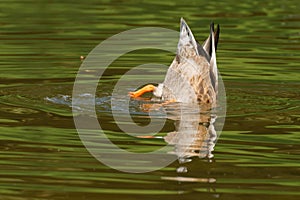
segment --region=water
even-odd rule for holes
[[[299,99],[299,63],[300,59],[299,0],[285,1],[244,1],[240,3],[233,1],[192,1],[188,3],[169,1],[143,1],[139,3],[132,1],[121,2],[111,1],[62,2],[56,1],[23,2],[19,1],[1,2],[0,99],[0,152],[0,199],[20,200],[25,199],[163,199],[298,199],[300,194],[299,189],[299,136],[300,132]],[[81,63],[80,56],[85,56],[100,42],[113,35],[132,28],[148,26],[155,26],[179,30],[179,17],[184,17],[200,42],[206,38],[209,25],[212,20],[221,25],[220,41],[217,54],[218,66],[225,84],[227,96],[227,113],[224,128],[212,153],[214,157],[209,159],[193,157],[188,160],[176,160],[166,167],[152,172],[137,174],[125,173],[110,168],[96,160],[85,148],[76,131],[71,110],[71,98],[74,79]],[[113,87],[122,74],[134,66],[155,62],[168,65],[174,57],[170,53],[148,50],[129,52],[114,62],[106,72],[97,90],[96,109],[102,126],[111,140],[121,148],[134,152],[150,152],[167,144],[163,138],[175,129],[174,119],[169,118],[160,133],[154,138],[133,137],[121,132],[114,122],[110,110],[110,98]],[[147,115],[139,109],[140,102],[132,102],[131,111],[136,122],[143,125],[150,123]],[[164,76],[164,68],[154,72],[158,75],[153,77],[153,82]],[[157,120],[163,118],[162,113],[157,113]]]

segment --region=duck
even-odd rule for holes
[[[213,21],[210,25],[210,33],[206,40],[201,45],[195,38],[191,30],[185,20],[181,17],[180,24],[180,34],[175,57],[169,67],[163,82],[156,85],[152,84],[148,84],[141,88],[128,94],[132,98],[140,98],[144,93],[151,92],[156,99],[159,99],[164,102],[170,102],[191,103],[215,105],[217,100],[218,90],[218,72],[216,58],[216,52],[219,39],[220,27],[218,23],[216,30]]]

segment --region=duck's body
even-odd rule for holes
[[[202,46],[195,39],[190,29],[184,20],[181,18],[180,37],[177,49],[177,54],[167,72],[164,82],[160,84],[156,87],[152,85],[148,85],[138,91],[131,93],[132,98],[139,96],[145,92],[151,91],[158,98],[160,98],[164,101],[175,101],[185,103],[205,103],[214,104],[216,103],[218,84],[218,75],[216,61],[216,52],[215,54],[219,36],[219,25],[214,33],[214,25],[211,24],[209,36]]]

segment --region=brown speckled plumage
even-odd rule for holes
[[[162,100],[175,100],[179,102],[188,103],[215,104],[217,97],[217,87],[218,81],[215,51],[216,48],[219,35],[219,25],[216,32],[214,32],[213,23],[211,26],[211,31],[210,35],[203,45],[200,45],[195,39],[191,31],[184,20],[181,18],[181,24],[180,37],[178,45],[177,54],[169,68],[163,83],[162,94]]]

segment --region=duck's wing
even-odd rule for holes
[[[212,47],[211,49],[212,45],[211,44],[212,40],[211,33],[202,45],[204,49],[209,56],[210,58],[212,53]],[[218,23],[216,31],[214,29],[214,23],[212,22],[210,26],[211,29],[212,27],[215,44],[214,47],[215,47],[215,51],[217,51],[217,48],[219,39],[220,27]],[[198,45],[200,45],[199,42]]]
[[[219,24],[218,23],[216,31],[214,32],[215,44],[215,51],[217,51],[217,48],[219,40],[220,28]]]
[[[214,32],[214,24],[212,23],[210,27],[210,37],[212,38],[211,43],[211,51],[210,68],[210,76],[211,82],[215,90],[217,96],[218,94],[218,75],[217,60],[216,53],[219,40],[220,28],[220,27],[218,24],[216,32]]]
[[[219,38],[220,29],[218,24],[216,32],[214,32],[214,24],[212,23],[210,27],[210,32],[209,41],[210,41],[208,45],[207,46],[210,51],[210,54],[209,54],[211,57],[209,64],[210,62],[210,74],[211,82],[216,93],[217,95],[218,87],[218,74],[216,58],[216,49]]]

